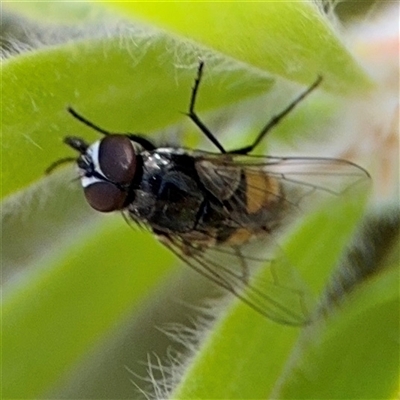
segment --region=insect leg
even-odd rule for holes
[[[322,81],[322,77],[320,75],[313,84],[303,92],[296,98],[283,110],[278,114],[273,117],[263,128],[259,133],[254,141],[251,145],[228,152],[234,154],[240,154],[245,155],[253,151],[254,149],[261,141],[271,129],[275,126],[294,109],[295,106],[299,103],[309,94],[315,89],[319,86]]]
[[[201,80],[204,65],[204,61],[200,61],[198,69],[196,78],[192,90],[189,108],[189,112],[185,114],[196,124],[196,125],[207,137],[220,151],[222,154],[227,153],[223,147],[220,143],[211,132],[204,124],[197,115],[195,111],[195,105],[197,94]]]

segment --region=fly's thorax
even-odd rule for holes
[[[135,218],[148,224],[154,230],[166,233],[177,233],[188,232],[194,229],[200,211],[204,200],[204,194],[199,185],[198,177],[194,167],[193,157],[180,149],[166,148],[161,148],[151,151],[142,153],[143,167],[143,173],[140,182],[135,189],[134,199],[129,206],[129,211]]]

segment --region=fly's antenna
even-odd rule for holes
[[[63,142],[81,154],[84,154],[87,150],[89,146],[83,139],[76,137],[68,136],[64,138]],[[45,170],[45,174],[49,174],[51,173],[57,168],[62,165],[66,163],[74,162],[78,161],[76,157],[66,157],[55,161]]]
[[[72,116],[84,124],[95,130],[100,133],[104,135],[108,135],[111,133],[110,132],[96,125],[81,115],[77,112],[71,107],[68,107],[67,110]]]

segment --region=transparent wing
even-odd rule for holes
[[[183,261],[197,272],[209,279],[219,286],[237,297],[261,314],[279,323],[284,324],[298,326],[304,325],[310,322],[310,315],[313,308],[313,302],[309,291],[296,272],[289,264],[284,257],[272,260],[265,257],[265,246],[260,246],[266,238],[239,246],[222,245],[205,249],[192,243],[184,242],[178,235],[160,237],[161,242],[165,245]]]
[[[219,286],[237,297],[261,314],[279,323],[298,326],[307,324],[312,320],[313,301],[306,285],[283,255],[274,260],[267,259],[268,249],[274,241],[271,237],[272,228],[282,223],[280,216],[293,211],[299,211],[311,203],[311,199],[316,195],[338,196],[361,182],[369,181],[369,174],[360,167],[344,160],[321,158],[286,158],[247,156],[229,154],[221,155],[195,152],[196,168],[204,187],[212,193],[221,203],[220,212],[225,213],[219,222],[228,233],[227,240],[223,240],[205,226],[193,233],[208,237],[203,241],[189,240],[185,235],[173,234],[159,236],[160,241],[189,266]],[[251,240],[246,239],[233,241],[231,235],[237,233],[250,233]],[[265,225],[264,222],[271,220],[274,224]],[[275,214],[279,214],[275,221]]]
[[[252,201],[260,201],[260,204],[253,204],[253,208],[262,207],[266,197],[270,197],[271,203],[274,197],[292,211],[304,209],[311,205],[313,200],[328,196],[333,197],[338,196],[362,183],[371,180],[368,172],[361,167],[346,160],[330,158],[290,157],[275,157],[255,156],[202,154],[198,157],[197,165],[200,176],[208,185],[211,180],[216,187],[232,187],[232,192],[237,182],[239,173],[244,172],[247,178],[247,185],[245,190],[252,192]],[[232,207],[236,207],[238,212],[245,211],[250,206],[243,201],[245,194],[241,196],[240,191],[236,191],[235,196],[231,198]]]
[[[236,155],[215,155],[203,153],[195,158],[199,175],[207,189],[219,199],[223,199],[226,210],[226,219],[231,221],[230,226],[241,227],[248,231],[257,230],[257,222],[249,211],[265,208],[272,214],[290,214],[290,211],[299,211],[311,203],[311,198],[315,195],[337,196],[361,183],[369,180],[369,174],[360,167],[346,160],[321,158],[292,158],[260,157]],[[310,312],[313,308],[310,294],[306,286],[296,274],[296,270],[286,261],[284,256],[272,261],[265,257],[266,249],[272,244],[269,229],[265,229],[253,240],[235,245],[229,241],[208,248],[185,240],[177,234],[162,238],[163,243],[188,265],[218,285],[239,298],[261,314],[277,322],[292,325],[302,325],[310,322]],[[280,225],[282,221],[278,216],[276,222],[271,215],[271,220]],[[244,175],[246,185],[242,184]]]

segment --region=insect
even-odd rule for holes
[[[66,162],[76,162],[85,197],[91,207],[101,212],[121,211],[126,218],[149,228],[159,240],[189,266],[224,289],[238,297],[258,312],[277,322],[294,325],[302,325],[311,321],[302,289],[278,277],[280,270],[275,273],[271,266],[271,280],[254,278],[257,270],[268,262],[261,252],[267,245],[273,232],[282,225],[287,215],[299,209],[302,200],[315,192],[337,195],[341,192],[336,185],[346,178],[348,185],[369,175],[364,169],[346,160],[325,158],[254,156],[249,155],[273,128],[303,99],[319,86],[322,79],[318,79],[264,126],[250,145],[233,150],[227,151],[201,120],[195,110],[196,100],[203,74],[204,63],[200,62],[192,91],[187,115],[219,151],[214,153],[177,147],[158,147],[142,135],[112,133],[94,124],[69,107],[68,112],[79,121],[102,134],[102,138],[90,145],[80,137],[66,136],[64,142],[79,153],[77,157],[64,158],[55,162],[48,168],[47,172]]]

